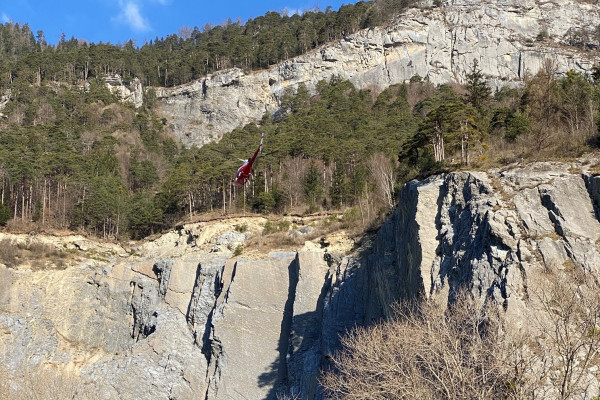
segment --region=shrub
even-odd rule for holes
[[[291,225],[289,221],[285,220],[281,220],[276,223],[272,223],[269,221],[266,222],[264,227],[263,230],[263,235],[268,235],[277,232],[285,232],[289,230],[290,225]]]
[[[233,254],[234,257],[239,256],[243,253],[244,248],[243,245],[240,244],[235,247]]]
[[[589,392],[597,380],[594,370],[600,359],[600,336],[597,331],[600,314],[600,288],[595,278],[581,271],[546,274],[547,279],[531,292],[530,302],[523,318],[528,323],[520,330],[504,319],[501,309],[489,301],[485,307],[471,300],[466,293],[459,293],[455,302],[446,308],[435,301],[403,305],[390,320],[368,328],[358,327],[342,339],[342,349],[331,358],[332,367],[322,375],[321,382],[330,399],[497,399],[523,399],[542,398],[571,399],[589,397]]]
[[[242,223],[234,226],[235,231],[241,233],[242,233],[246,232],[248,228],[248,224],[246,223]]]
[[[514,371],[508,361],[510,353],[502,351],[504,338],[500,332],[496,315],[488,315],[468,300],[466,295],[460,295],[450,314],[436,303],[410,304],[403,305],[392,321],[367,328],[358,328],[341,340],[343,349],[332,357],[333,369],[323,375],[322,383],[330,399],[476,399],[507,398],[511,389],[505,383],[515,380]]]

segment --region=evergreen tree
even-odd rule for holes
[[[478,62],[474,58],[471,71],[466,77],[467,101],[478,110],[477,111],[483,114],[486,106],[489,102],[491,94],[491,89],[487,84],[481,71],[478,67]]]
[[[0,204],[0,226],[4,226],[10,220],[11,216],[11,211],[9,207],[5,204]]]
[[[332,181],[332,186],[330,187],[329,194],[332,206],[336,208],[340,208],[344,205],[346,200],[348,196],[348,185],[345,173],[343,167],[340,163],[336,163],[336,167],[333,174]]]
[[[323,185],[321,180],[319,171],[314,163],[311,164],[305,177],[302,182],[304,193],[308,201],[311,210],[316,210],[317,206],[321,200],[323,195]]]

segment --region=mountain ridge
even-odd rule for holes
[[[593,27],[600,25],[600,11],[591,4],[570,0],[559,7],[556,3],[531,0],[523,2],[512,0],[491,4],[473,0],[445,1],[442,6],[435,8],[412,8],[401,14],[389,27],[364,30],[340,40],[262,71],[248,73],[238,68],[211,74],[205,78],[174,88],[156,88],[159,115],[167,119],[171,133],[187,146],[201,146],[207,143],[220,140],[223,134],[251,122],[259,121],[265,113],[274,114],[280,107],[283,96],[290,91],[295,92],[301,83],[314,95],[317,82],[336,76],[349,80],[359,89],[370,88],[378,93],[389,85],[406,82],[417,75],[435,84],[462,82],[472,69],[474,59],[490,86],[520,85],[543,68],[551,67],[554,73],[563,74],[571,70],[590,74],[595,62],[595,55],[585,49],[599,47]]]

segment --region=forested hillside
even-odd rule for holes
[[[392,86],[377,96],[366,90],[358,91],[348,82],[335,79],[320,84],[317,95],[311,98],[304,87],[286,97],[284,115],[277,123],[267,114],[260,125],[252,124],[226,135],[222,141],[200,148],[182,149],[162,133],[163,122],[153,117],[151,109],[138,110],[119,104],[102,84],[92,84],[87,92],[63,87],[56,90],[36,86],[35,93],[47,93],[20,104],[13,100],[5,110],[9,118],[3,121],[0,142],[3,224],[11,218],[21,223],[31,221],[44,227],[81,228],[101,236],[118,237],[125,234],[140,237],[170,226],[179,219],[207,211],[303,212],[323,209],[340,210],[351,209],[347,216],[361,220],[363,224],[393,205],[395,190],[405,179],[445,168],[472,167],[516,161],[521,157],[552,155],[574,155],[593,146],[597,133],[598,84],[575,72],[558,81],[544,71],[532,79],[524,89],[504,89],[492,94],[475,68],[466,87],[434,86],[417,78],[408,84]],[[258,161],[254,179],[244,190],[233,185],[232,178],[239,164],[238,158],[246,158],[257,144],[261,132],[265,132],[265,156]]]
[[[51,46],[46,42],[43,31],[32,32],[30,26],[8,23],[0,26],[0,88],[6,88],[19,81],[32,84],[39,84],[43,82],[63,82],[74,84],[92,78],[100,78],[107,74],[120,74],[126,81],[138,77],[145,86],[171,86],[178,85],[203,77],[208,73],[227,68],[238,67],[250,70],[265,68],[278,62],[306,52],[328,42],[361,29],[383,24],[405,7],[414,4],[416,0],[379,0],[371,2],[361,2],[342,6],[337,12],[328,7],[326,11],[313,10],[291,15],[274,12],[246,21],[228,21],[222,25],[197,27],[181,27],[178,33],[142,44],[131,41],[121,44],[88,43],[73,37],[69,39],[64,34],[57,45]]]
[[[16,230],[78,229],[106,238],[141,238],[204,212],[304,213],[327,209],[364,228],[394,205],[395,192],[406,179],[447,169],[488,167],[533,157],[573,156],[596,146],[600,92],[598,68],[592,77],[573,72],[558,78],[550,62],[535,76],[528,77],[522,87],[491,90],[474,61],[465,85],[433,85],[417,75],[405,84],[391,86],[382,92],[355,89],[350,82],[335,78],[320,82],[313,95],[303,86],[283,97],[282,108],[274,115],[265,114],[261,121],[227,133],[221,142],[186,150],[165,133],[166,120],[156,117],[153,88],[146,89],[142,109],[121,103],[105,86],[105,74],[118,72],[127,79],[138,77],[149,85],[177,85],[216,69],[229,67],[260,68],[308,50],[345,33],[383,21],[410,1],[362,2],[339,10],[289,16],[271,13],[243,24],[235,23],[175,35],[141,46],[80,43],[74,39],[48,47],[39,31],[36,40],[26,25],[0,25],[1,72],[0,125],[0,223]],[[242,189],[231,182],[241,158],[248,158],[265,132],[264,156],[256,164],[255,179]],[[290,30],[290,47],[277,42],[287,37],[281,30]],[[273,51],[289,48],[285,55]]]

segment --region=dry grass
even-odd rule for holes
[[[592,139],[588,134],[575,138],[565,131],[556,131],[548,133],[548,137],[544,138],[544,145],[540,147],[537,137],[533,134],[529,134],[518,137],[515,142],[508,142],[503,137],[491,135],[486,142],[483,150],[474,154],[474,160],[468,169],[485,171],[494,168],[501,168],[513,164],[525,164],[540,161],[555,161],[566,162],[575,161],[584,154],[592,150],[587,143]]]
[[[325,241],[328,236],[340,233],[345,237],[356,238],[363,236],[365,232],[375,226],[380,227],[383,216],[379,215],[373,217],[367,226],[363,226],[359,210],[352,208],[343,213],[328,213],[315,214],[303,217],[284,217],[276,218],[272,215],[269,221],[264,225],[262,231],[255,232],[245,243],[244,251],[257,250],[261,252],[279,250],[295,250],[302,246],[308,241],[318,242]],[[307,233],[300,233],[302,227],[311,227]]]
[[[589,167],[589,173],[594,176],[599,176],[600,174],[600,163],[595,163],[595,164]]]
[[[29,241],[15,241],[8,239],[3,239],[0,243],[0,262],[10,268],[16,268],[23,265],[30,265],[33,270],[54,269],[65,269],[67,259],[69,254],[56,248],[55,246],[33,240]]]

